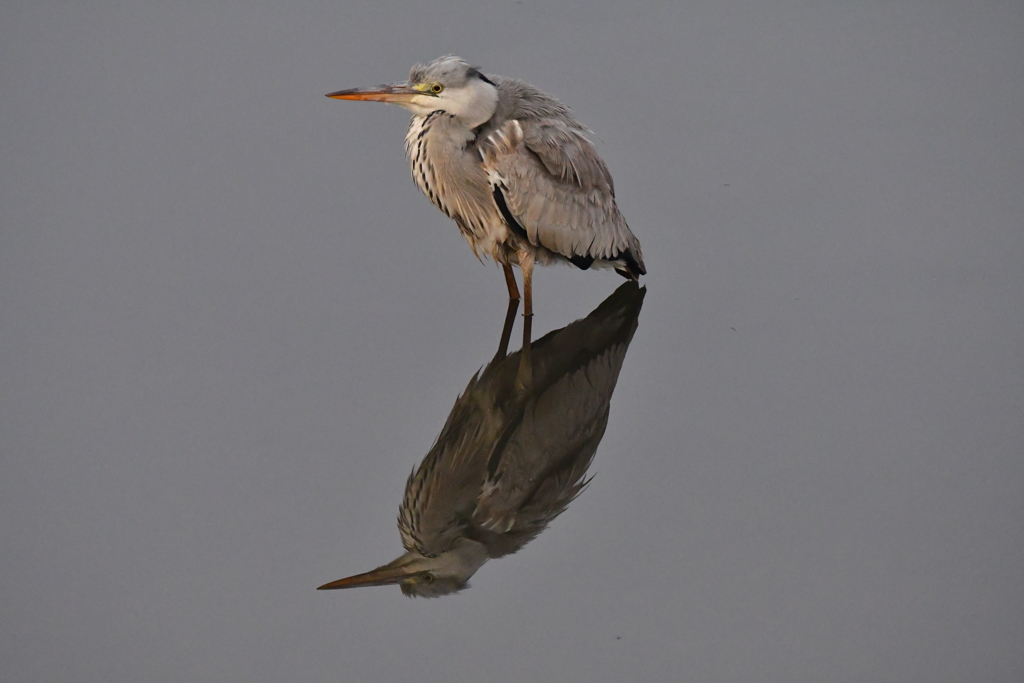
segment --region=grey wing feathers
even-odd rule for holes
[[[586,136],[587,130],[572,118],[567,109],[548,96],[546,100],[532,110],[524,106],[510,112],[510,117],[480,140],[479,150],[484,169],[493,188],[502,193],[499,202],[504,201],[509,213],[533,245],[542,246],[580,265],[579,258],[588,265],[593,260],[632,260],[638,275],[645,272],[639,243],[628,227],[616,205],[612,179],[605,165]]]
[[[565,183],[585,191],[596,189],[614,199],[614,190],[612,178],[605,165],[585,135],[586,130],[561,120],[540,119],[520,121],[522,140],[528,150],[537,156],[547,172],[561,183]]]

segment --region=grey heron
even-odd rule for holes
[[[529,343],[529,317],[524,325],[524,347],[509,356],[505,351],[518,302],[511,302],[497,355],[482,371],[477,373],[457,400],[437,440],[408,480],[397,521],[406,552],[389,564],[318,587],[324,590],[399,583],[404,595],[434,597],[463,590],[471,577],[487,560],[513,554],[543,531],[587,485],[586,474],[607,425],[610,401],[628,346],[633,336],[646,290],[632,282],[624,284],[587,317]]]
[[[588,131],[559,100],[520,80],[484,74],[457,56],[444,56],[425,65],[414,65],[406,82],[329,93],[330,98],[396,103],[414,114],[404,142],[416,185],[443,213],[452,218],[477,257],[488,256],[503,267],[510,300],[520,296],[511,265],[519,265],[523,279],[524,315],[532,315],[532,272],[535,263],[568,262],[581,269],[609,266],[631,281],[646,273],[640,245],[617,207],[612,176],[587,136]]]

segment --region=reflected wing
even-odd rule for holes
[[[455,404],[435,444],[409,478],[397,521],[405,548],[433,557],[452,548],[457,540],[466,536],[484,544],[491,558],[513,553],[546,527],[583,490],[587,470],[607,425],[609,404],[626,350],[634,333],[645,291],[632,282],[624,284],[586,318],[544,336],[529,346],[530,363],[524,365],[524,351],[497,359],[471,380]],[[524,367],[530,368],[529,382],[519,382]]]
[[[491,457],[487,480],[478,498],[473,518],[480,527],[495,532],[529,532],[530,538],[544,529],[585,487],[584,477],[607,426],[609,404],[626,346],[621,344],[570,375],[564,377],[527,402],[517,420],[511,424],[496,446],[496,451]]]
[[[462,536],[466,512],[472,509],[484,475],[482,466],[474,466],[474,461],[484,462],[505,423],[500,415],[493,410],[487,388],[475,375],[456,402],[442,431],[421,464],[410,474],[398,517],[398,525],[404,547],[427,556],[434,556],[449,549],[456,538]]]
[[[640,246],[617,208],[611,176],[582,128],[567,117],[509,119],[484,138],[479,147],[481,158],[499,208],[511,228],[535,246],[542,246],[565,257],[581,268],[588,268],[595,259],[618,261],[634,276],[645,273]]]
[[[635,330],[644,292],[631,282],[621,287],[588,317],[544,337],[531,345],[533,393],[524,399],[495,444],[487,461],[486,480],[474,508],[473,523],[487,531],[517,535],[515,543],[503,549],[502,554],[515,551],[547,526],[586,486],[585,476],[607,425],[610,401],[627,350]]]

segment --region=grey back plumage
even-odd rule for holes
[[[564,257],[580,267],[587,268],[595,261],[608,261],[633,278],[646,272],[639,243],[629,228],[616,205],[612,180],[605,166],[581,130],[564,121],[512,119],[501,126],[480,145],[481,158],[496,200],[514,229],[518,226],[532,245],[541,246]]]
[[[485,141],[492,132],[515,120],[523,126],[526,148],[539,157],[547,172],[557,179],[585,189],[598,189],[614,196],[613,181],[607,168],[588,137],[592,132],[577,120],[568,108],[554,97],[520,80],[491,75],[498,89],[498,105],[493,118],[481,131],[480,139]]]

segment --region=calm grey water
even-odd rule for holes
[[[1024,429],[1024,11],[1018,3],[659,2],[640,7],[615,2],[399,3],[125,3],[13,3],[0,21],[0,437],[4,475],[0,480],[0,679],[16,681],[544,681],[1018,681],[1024,679]],[[507,305],[500,269],[477,263],[451,223],[414,189],[401,150],[407,115],[399,107],[332,101],[324,92],[403,79],[412,63],[458,53],[488,72],[520,77],[561,97],[596,134],[626,217],[645,248],[647,296],[620,373],[588,489],[534,542],[481,568],[466,591],[446,598],[409,600],[394,586],[319,593],[316,586],[388,562],[402,551],[395,519],[408,474],[430,449],[458,395],[495,353]],[[614,273],[538,269],[534,339],[586,316],[622,282]]]

